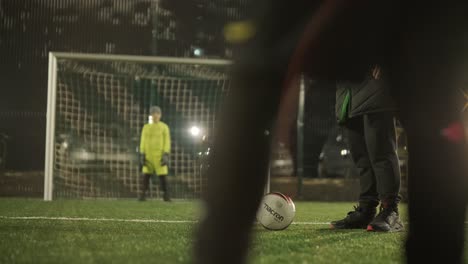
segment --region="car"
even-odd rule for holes
[[[318,159],[318,178],[355,178],[359,175],[357,170],[351,157],[351,153],[347,145],[347,142],[344,135],[340,131],[336,130],[337,131],[332,131],[323,146]]]
[[[348,146],[346,137],[340,129],[337,129],[332,131],[323,146],[320,154],[318,158],[318,178],[356,178],[359,176],[359,172],[354,163],[351,156],[351,152]],[[399,164],[402,177],[402,180],[406,180],[407,176],[408,154],[406,136],[405,132],[401,125],[398,122],[396,127],[397,139],[397,152],[399,159]]]

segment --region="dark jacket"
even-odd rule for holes
[[[385,82],[381,80],[376,80],[371,77],[367,77],[363,82],[337,81],[335,112],[338,122],[340,123],[344,122],[347,118],[351,118],[357,116],[369,113],[388,111],[397,111],[396,105],[391,96],[388,85],[385,85]],[[349,100],[344,99],[349,92]]]

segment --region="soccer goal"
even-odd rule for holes
[[[46,146],[44,200],[60,198],[136,198],[141,187],[138,154],[141,129],[145,123],[149,122],[149,106],[158,105],[162,110],[162,121],[168,124],[171,131],[172,147],[170,159],[170,174],[168,178],[171,196],[175,198],[198,198],[206,183],[203,172],[206,167],[205,159],[209,154],[210,140],[217,121],[218,113],[230,84],[228,71],[231,61],[224,60],[85,54],[52,52],[49,56],[49,71]],[[150,196],[159,197],[159,187],[155,178],[150,189]]]

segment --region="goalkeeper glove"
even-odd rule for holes
[[[146,162],[146,157],[144,153],[140,153],[139,160],[140,169],[141,171],[144,166],[145,166]]]
[[[169,153],[164,153],[161,160],[161,166],[165,166],[168,165],[169,161]]]

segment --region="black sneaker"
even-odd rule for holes
[[[347,216],[344,219],[331,222],[331,229],[365,229],[368,225],[374,218],[376,213],[376,207],[368,207],[354,206],[355,211],[348,212]]]
[[[387,208],[381,207],[379,213],[371,223],[367,227],[367,231],[388,232],[399,232],[404,230],[404,226],[400,219],[398,211],[396,208],[390,208],[392,207]]]

